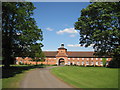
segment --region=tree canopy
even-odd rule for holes
[[[33,11],[35,8],[33,4],[34,3],[28,2],[3,2],[2,5],[2,41],[3,55],[5,62],[5,64],[9,66],[10,62],[11,59],[9,58],[19,56],[24,57],[28,56],[29,57],[35,57],[36,54],[34,53],[41,52],[41,47],[43,46],[41,42],[39,42],[43,40],[42,35],[43,37],[41,29],[39,29],[34,18],[32,17],[33,13]]]
[[[77,22],[75,22],[75,29],[80,30],[80,43],[83,47],[84,44],[86,48],[87,47],[92,44],[95,51],[95,55],[104,56],[109,56],[115,58],[118,62],[120,55],[120,2],[94,2],[87,7],[81,10],[81,16],[79,17]]]

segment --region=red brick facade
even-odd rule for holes
[[[45,64],[54,65],[54,64],[61,65],[83,65],[85,66],[90,65],[103,66],[102,57],[97,57],[92,54],[95,52],[83,52],[71,51],[67,51],[66,47],[65,49],[63,44],[59,49],[58,47],[58,51],[44,51],[44,53],[46,57],[44,62],[37,62],[37,64],[41,64],[41,63]],[[36,62],[30,60],[32,59],[27,57],[25,58],[24,59],[20,57],[16,57],[16,62],[17,60],[16,64],[19,64],[20,62],[26,64],[36,64]],[[112,58],[107,58],[107,62],[109,62],[111,59]]]

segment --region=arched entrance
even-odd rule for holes
[[[65,65],[65,60],[62,58],[60,58],[58,62],[58,65]]]

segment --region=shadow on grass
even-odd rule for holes
[[[41,65],[32,65],[30,66],[26,65],[22,66],[21,65],[17,66],[12,66],[8,68],[2,67],[2,78],[7,78],[15,76],[15,75],[23,72],[30,69],[39,68],[43,68],[45,66]]]

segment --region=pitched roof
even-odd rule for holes
[[[67,53],[68,57],[96,57],[94,54],[93,56],[94,52],[82,52],[72,51],[68,51]]]
[[[94,52],[83,52],[73,51],[69,51],[66,53],[68,56],[69,57],[95,57],[95,56],[94,54],[93,56]],[[43,51],[46,57],[55,57],[57,55],[58,51]]]
[[[43,51],[43,53],[44,53],[46,57],[55,57],[56,56],[58,52],[56,51]]]

